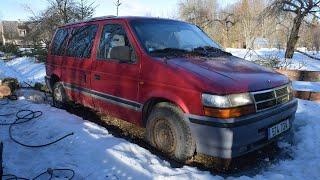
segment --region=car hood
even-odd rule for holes
[[[224,57],[210,58],[188,58],[173,58],[165,61],[172,66],[177,66],[195,74],[201,78],[204,82],[210,86],[204,91],[212,91],[212,93],[226,94],[230,93],[251,92],[268,89],[280,86],[290,82],[287,77],[276,72],[272,70],[256,64],[234,56],[222,56]]]

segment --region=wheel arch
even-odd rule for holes
[[[153,96],[155,97],[150,97],[144,104],[142,110],[142,124],[145,128],[147,123],[148,118],[153,108],[159,103],[165,102],[170,103],[175,105],[179,108],[185,113],[189,113],[189,110],[183,101],[179,98],[175,96]]]

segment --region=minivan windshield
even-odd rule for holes
[[[206,35],[201,29],[194,25],[183,22],[170,20],[132,20],[131,24],[140,42],[143,47],[150,55],[155,56],[163,56],[172,55],[178,56],[187,54],[205,56],[218,56],[223,54],[227,54],[219,44],[215,42]]]

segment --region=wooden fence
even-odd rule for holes
[[[295,81],[299,81],[316,82],[320,82],[320,71],[306,71],[292,70],[274,69],[278,72],[287,76],[290,80]],[[306,91],[300,91],[298,90],[294,92],[295,97],[306,100],[317,101],[315,102],[320,102],[320,92]]]

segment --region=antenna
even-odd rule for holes
[[[115,3],[116,9],[117,13],[116,11],[116,16],[118,16],[119,12],[119,7],[123,4],[119,1],[121,0],[117,0]]]

